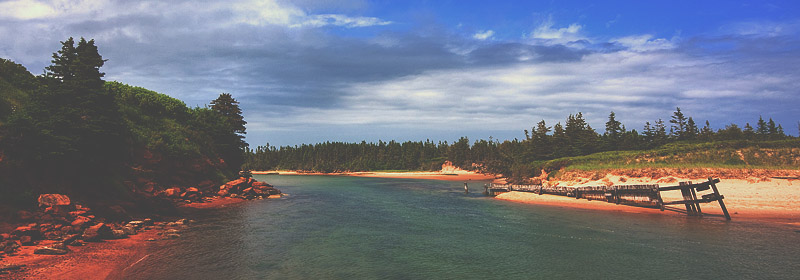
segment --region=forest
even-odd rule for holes
[[[105,62],[93,40],[70,38],[62,42],[62,48],[53,54],[51,63],[42,75],[34,75],[21,65],[6,59],[0,59],[0,205],[34,205],[35,197],[40,193],[55,192],[96,201],[102,199],[131,200],[137,191],[142,189],[157,190],[173,186],[212,186],[237,175],[244,160],[245,140],[245,123],[237,102],[230,94],[224,93],[204,107],[189,108],[180,100],[142,88],[104,80],[104,74],[100,70]]]
[[[279,147],[267,145],[248,151],[244,168],[254,170],[300,170],[320,172],[367,171],[388,170],[439,170],[443,162],[448,161],[463,169],[504,175],[513,181],[524,181],[528,178],[538,176],[542,170],[550,172],[564,166],[564,159],[604,152],[625,151],[651,151],[655,149],[665,149],[675,153],[695,147],[707,147],[703,143],[722,143],[724,147],[758,145],[797,146],[796,137],[786,135],[782,126],[771,119],[766,120],[760,116],[754,127],[747,122],[742,128],[735,124],[729,124],[719,130],[713,130],[707,120],[700,128],[693,118],[684,114],[679,107],[667,121],[660,119],[645,123],[641,132],[635,129],[628,129],[618,120],[614,112],[609,113],[602,135],[590,126],[580,112],[568,116],[564,122],[549,126],[543,119],[529,130],[524,130],[524,138],[504,141],[492,140],[477,140],[471,143],[468,138],[462,137],[453,143],[425,141],[399,143],[394,141],[373,143],[350,143],[332,142]],[[791,141],[783,144],[773,144],[787,140]]]

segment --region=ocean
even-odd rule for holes
[[[729,222],[717,217],[678,217],[671,215],[624,213],[532,205],[497,200],[481,195],[484,182],[469,182],[472,193],[465,195],[462,182],[407,179],[367,178],[329,176],[255,175],[256,179],[274,185],[289,195],[283,198],[252,201],[221,209],[210,209],[194,215],[196,222],[183,232],[181,238],[158,247],[151,255],[125,271],[124,277],[132,279],[797,279],[800,272],[800,233],[795,228],[773,224],[733,221]]]

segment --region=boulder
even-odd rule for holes
[[[108,226],[103,223],[98,224],[90,227],[85,230],[81,238],[85,241],[92,241],[94,242],[112,238],[114,236],[112,230]]]
[[[176,239],[181,237],[181,235],[176,233],[168,233],[164,235],[166,238],[171,239]]]
[[[62,238],[63,234],[60,230],[50,230],[52,231],[48,231],[43,234],[43,237],[48,240],[57,240]]]
[[[38,229],[35,228],[35,224],[32,225],[24,226],[17,227],[13,232],[12,230],[12,235],[19,236],[27,236],[38,235],[39,233]]]
[[[28,246],[34,245],[33,241],[31,237],[32,236],[21,236],[19,240],[21,244],[21,245]]]
[[[274,187],[266,182],[256,181],[252,183],[253,188],[254,187]]]
[[[81,228],[87,223],[91,221],[91,219],[87,217],[82,216],[78,216],[75,220],[71,222],[71,226],[75,228]]]
[[[131,227],[135,229],[138,229],[144,227],[145,223],[144,221],[131,221],[125,226],[127,227]]]
[[[135,235],[137,234],[137,230],[134,226],[128,225],[124,227],[121,229],[126,236]]]
[[[21,243],[19,241],[15,240],[7,240],[1,243],[0,244],[0,249],[7,254],[11,254],[14,253],[17,249],[21,247]]]
[[[45,247],[41,247],[34,250],[34,254],[55,255],[63,255],[68,253],[67,249],[62,249],[54,248],[50,246],[43,246]]]
[[[73,211],[69,212],[69,215],[72,217],[76,217],[86,215],[88,212],[84,210],[75,210],[77,211]]]
[[[66,235],[72,233],[74,229],[72,226],[64,226],[59,229],[63,237],[63,235]]]
[[[128,233],[127,235],[124,230],[120,229],[111,230],[113,239],[121,239],[126,238],[128,237]]]
[[[226,183],[226,185],[228,185],[236,187],[240,187],[248,184],[248,178],[239,177],[241,178]]]
[[[48,207],[61,205],[62,206],[66,206],[72,204],[68,196],[60,194],[41,194],[38,199],[39,207]]]
[[[62,242],[62,244],[69,245],[78,240],[81,236],[80,234],[74,234],[66,236]]]
[[[176,198],[180,196],[181,192],[181,189],[177,187],[172,187],[174,188],[169,188],[164,191],[164,196],[172,198]]]

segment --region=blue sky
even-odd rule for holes
[[[328,141],[425,140],[455,140],[459,137],[509,139],[524,137],[522,131],[543,119],[552,125],[580,111],[600,133],[610,110],[630,129],[641,129],[645,122],[668,118],[677,106],[699,123],[709,120],[715,129],[731,123],[753,123],[761,116],[773,118],[796,136],[800,112],[800,5],[795,1],[381,1],[264,0],[204,1],[17,0],[0,2],[0,39],[0,57],[14,60],[38,75],[49,62],[50,56],[68,36],[94,38],[107,61],[106,78],[176,96],[191,106],[203,106],[222,92],[230,92],[241,102],[248,125],[247,141],[252,145],[290,145]]]

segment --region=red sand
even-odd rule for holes
[[[0,259],[0,265],[11,264],[27,265],[23,269],[9,272],[10,274],[0,275],[0,279],[117,279],[128,268],[149,255],[156,246],[160,246],[169,240],[161,240],[158,235],[159,229],[151,229],[125,239],[111,240],[94,243],[87,242],[85,246],[70,246],[71,252],[65,255],[37,255],[32,253],[36,248],[54,243],[55,241],[41,241],[37,246],[24,246],[14,255]],[[233,198],[218,198],[206,203],[193,203],[181,206],[194,209],[203,209],[220,208],[241,203],[248,200]],[[159,241],[146,241],[152,238]]]

